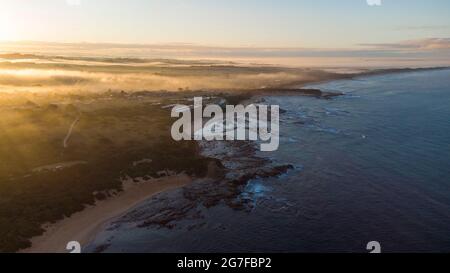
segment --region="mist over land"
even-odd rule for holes
[[[182,44],[153,45],[98,43],[55,43],[33,42],[2,42],[0,53],[0,92],[29,91],[49,91],[53,92],[72,91],[78,92],[116,90],[133,91],[146,90],[150,91],[209,90],[239,90],[278,87],[336,78],[336,74],[359,73],[382,69],[403,68],[444,67],[450,65],[450,43],[448,39],[424,39],[390,44],[365,44],[353,49],[276,48],[246,47],[217,47]]]
[[[147,90],[151,91],[210,90],[240,90],[273,87],[297,83],[314,81],[329,77],[333,74],[325,71],[270,65],[260,65],[211,60],[193,60],[153,59],[113,57],[80,57],[52,56],[28,54],[2,54],[0,58],[0,87],[3,92],[26,91],[79,91],[77,92],[116,90],[135,91]]]

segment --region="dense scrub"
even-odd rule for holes
[[[158,177],[161,171],[185,172],[192,175],[203,176],[211,159],[200,157],[196,142],[174,142],[170,136],[170,127],[172,123],[168,110],[162,108],[160,103],[168,98],[149,95],[105,94],[55,98],[57,103],[38,97],[33,101],[17,104],[3,104],[1,109],[0,130],[0,252],[11,252],[30,246],[29,238],[43,233],[42,224],[49,222],[53,222],[83,209],[86,205],[94,204],[96,198],[102,198],[121,190],[121,178]],[[69,136],[69,129],[73,123],[73,130]],[[67,138],[67,146],[62,145]],[[102,194],[93,195],[94,191]]]

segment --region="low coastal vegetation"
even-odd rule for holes
[[[30,238],[43,233],[42,224],[54,222],[84,209],[85,205],[93,205],[97,199],[103,199],[122,190],[122,179],[149,179],[167,175],[169,173],[184,173],[194,176],[205,176],[209,163],[216,160],[199,156],[197,142],[174,142],[170,136],[170,127],[172,122],[168,109],[163,109],[162,104],[176,100],[174,95],[149,94],[131,94],[107,92],[102,94],[78,96],[64,95],[34,94],[27,98],[22,97],[20,102],[10,94],[2,94],[0,132],[0,252],[12,252],[30,246]]]

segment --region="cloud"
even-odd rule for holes
[[[447,65],[450,61],[450,38],[428,38],[423,39],[385,43],[370,43],[360,44],[352,48],[308,48],[256,47],[230,47],[208,46],[189,44],[126,44],[104,43],[59,43],[37,42],[6,42],[0,43],[1,48],[4,53],[32,53],[40,55],[57,56],[62,56],[73,63],[81,61],[89,62],[116,63],[120,64],[131,63],[142,65],[149,62],[149,58],[153,62],[164,62],[168,60],[209,60],[227,62],[282,64],[297,65],[348,65],[350,60],[357,65],[368,61],[388,64],[390,59],[398,63],[402,60],[411,64],[414,60],[431,65]],[[168,65],[205,65],[205,63],[190,64],[176,62]],[[20,58],[25,62],[30,56],[24,55]],[[79,59],[70,60],[69,57],[75,57]],[[101,58],[92,59],[96,56]],[[2,59],[7,59],[5,55]]]
[[[188,44],[125,44],[103,43],[56,43],[34,42],[2,43],[1,45],[4,51],[15,52],[19,51],[23,53],[39,53],[52,55],[57,54],[68,56],[98,56],[146,58],[188,59],[257,58],[275,58],[310,57],[322,57],[326,58],[335,57],[391,57],[395,55],[410,53],[433,53],[437,50],[444,51],[450,49],[450,38],[428,38],[430,39],[411,40],[392,43],[371,43],[359,44],[358,47],[350,48],[293,48],[271,47],[219,47]],[[10,51],[14,48],[17,51]]]
[[[423,51],[442,50],[450,50],[450,38],[427,38],[429,39],[424,39],[404,41],[396,43],[377,43],[361,44],[361,46],[368,47],[375,49],[382,50],[410,50],[408,51],[415,50]]]

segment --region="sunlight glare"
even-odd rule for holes
[[[14,40],[14,26],[13,28],[12,19],[11,21],[8,15],[4,16],[4,14],[0,14],[0,41],[9,41]]]

